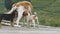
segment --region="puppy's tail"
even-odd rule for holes
[[[33,14],[37,16],[37,12],[33,12],[35,13]]]
[[[34,16],[35,14],[37,21],[38,26],[39,24],[39,22],[37,12],[34,12]]]

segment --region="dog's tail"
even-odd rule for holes
[[[33,12],[35,13],[33,14],[37,16],[37,12]]]

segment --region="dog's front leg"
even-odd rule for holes
[[[29,19],[27,17],[27,26],[28,28],[30,24],[29,23]]]

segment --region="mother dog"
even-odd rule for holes
[[[17,10],[18,14],[17,21],[16,20],[17,26],[19,25],[19,21],[22,17],[24,12],[25,13],[30,13],[31,16],[32,12],[31,9],[32,11],[32,4],[30,2],[26,1],[21,1],[23,2],[19,2],[12,5],[12,9],[6,14],[10,14],[11,13],[15,10]]]

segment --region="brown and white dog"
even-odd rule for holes
[[[8,14],[12,13],[15,9],[18,13],[18,16],[16,22],[18,27],[19,23],[19,21],[22,17],[24,12],[25,13],[30,13],[31,16],[32,12],[32,4],[30,2],[26,1],[23,1],[16,3],[12,5],[12,9],[8,12],[6,13]]]
[[[29,26],[31,24],[35,25],[33,26],[35,27],[36,26],[36,22],[37,20],[37,25],[39,25],[38,17],[35,15],[30,15],[29,12],[27,18],[26,16],[27,22],[27,26]]]

